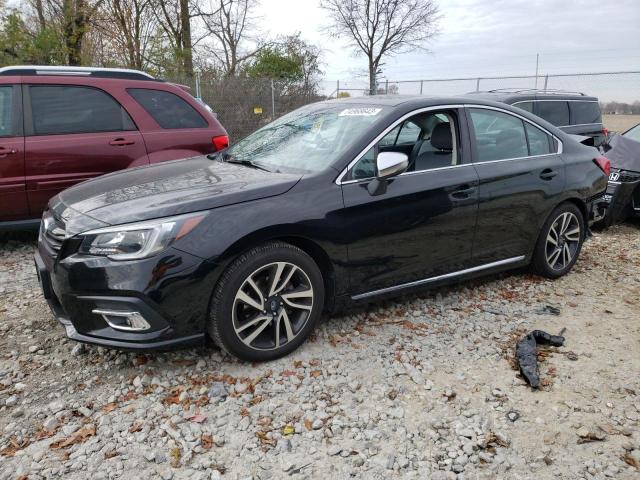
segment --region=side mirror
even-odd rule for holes
[[[377,176],[378,179],[387,179],[402,173],[409,167],[409,160],[406,154],[398,152],[381,152],[377,155],[376,164],[378,173]]]
[[[387,180],[404,172],[409,167],[409,160],[406,154],[398,152],[380,152],[376,157],[377,174],[376,178],[369,183],[367,187],[368,192],[373,196],[379,195],[386,192]]]

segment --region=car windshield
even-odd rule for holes
[[[633,140],[640,142],[640,124],[638,124],[630,129],[630,130],[627,131],[622,135]]]
[[[272,171],[318,172],[327,168],[342,154],[374,123],[379,119],[388,107],[365,105],[343,104],[317,104],[301,108],[286,115],[263,127],[228,149],[223,156],[222,160],[241,162],[249,162]]]

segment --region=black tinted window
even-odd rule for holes
[[[530,155],[543,155],[551,153],[551,143],[549,135],[525,121],[525,126],[529,143],[529,149]]]
[[[8,85],[6,86],[0,86],[0,136],[10,136],[14,135],[13,128],[13,87]]]
[[[480,161],[487,161],[525,157],[529,155],[523,122],[517,117],[497,111],[481,109],[469,109],[474,129],[478,159]]]
[[[555,126],[565,126],[570,125],[569,109],[568,102],[564,101],[539,101],[537,104],[537,115]]]
[[[519,102],[515,104],[513,104],[513,106],[519,108],[528,112],[533,113],[533,102],[529,101],[525,102]]]
[[[172,93],[160,90],[146,89],[127,89],[128,93],[145,109],[162,128],[169,129],[196,128],[203,128],[208,127],[207,121],[190,105],[180,97]]]
[[[29,87],[31,102],[34,135],[84,133],[135,130],[135,126],[129,116],[119,103],[106,93],[96,88],[69,86],[38,85]]]
[[[600,109],[598,102],[574,101],[569,103],[569,106],[571,113],[572,124],[576,125],[600,123],[602,122]]]

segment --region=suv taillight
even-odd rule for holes
[[[229,146],[229,137],[226,135],[220,135],[222,136],[218,136],[212,137],[212,142],[217,152]]]
[[[599,156],[593,159],[593,160],[605,174],[608,178],[609,177],[611,170],[611,164],[609,159],[603,156]]]

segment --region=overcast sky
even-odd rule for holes
[[[539,70],[542,74],[628,70],[640,70],[640,0],[437,0],[442,16],[439,26],[440,34],[429,46],[429,52],[417,51],[400,55],[387,61],[383,68],[383,77],[394,80],[509,75],[531,75],[535,73],[536,53],[540,54]],[[300,31],[304,39],[323,47],[324,78],[329,81],[366,78],[366,58],[362,55],[355,55],[345,41],[329,39],[321,29],[330,23],[327,16],[319,6],[319,0],[262,0],[260,11],[264,29],[275,35]],[[640,77],[635,77],[634,84],[638,83]]]

